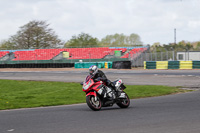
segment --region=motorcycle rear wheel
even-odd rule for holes
[[[126,97],[127,98],[119,99],[119,102],[115,103],[121,108],[125,108],[129,107],[130,104],[130,100],[127,94],[124,92]]]
[[[86,96],[86,102],[87,104],[92,110],[97,111],[101,109],[102,105],[102,103],[99,97],[97,95],[97,99],[95,102],[95,97],[92,95],[88,95],[90,96]]]

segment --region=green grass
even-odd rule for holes
[[[125,90],[129,96],[130,99],[139,98],[152,97],[166,95],[178,93],[183,93],[188,91],[189,90],[178,89],[181,87],[174,87],[164,86],[158,85],[160,86],[152,85],[126,85],[127,89]]]
[[[0,110],[11,109],[22,108],[39,107],[46,106],[63,105],[79,103],[84,103],[85,101],[85,94],[82,90],[82,86],[78,83],[55,82],[33,81],[28,81],[6,80],[0,80]],[[127,85],[127,89],[125,90],[131,99],[132,98],[139,98],[157,96],[171,94],[180,92],[184,92],[183,91],[174,87],[160,86],[141,86],[137,85],[135,86]]]

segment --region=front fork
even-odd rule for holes
[[[94,92],[95,96],[94,94],[95,99],[94,99],[96,103],[97,99],[97,95],[95,90]]]

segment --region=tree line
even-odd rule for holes
[[[49,28],[50,24],[49,24],[45,21],[43,21],[33,20],[24,25],[20,27],[16,34],[13,35],[9,38],[0,42],[0,49],[36,49],[53,48],[74,47],[88,47],[109,46],[133,46],[140,45],[142,44],[140,36],[134,33],[129,35],[119,34],[117,33],[113,35],[108,35],[101,40],[99,40],[95,37],[93,37],[90,35],[86,33],[81,33],[77,35],[72,36],[71,39],[65,42],[60,39],[59,38],[55,33],[55,31],[51,28]]]
[[[125,47],[142,46],[142,42],[140,36],[137,34],[133,33],[129,35],[119,34],[117,33],[112,35],[108,35],[101,39],[101,40],[86,33],[81,33],[77,35],[72,36],[69,40],[65,42],[60,39],[59,38],[55,33],[55,32],[46,21],[43,21],[33,20],[24,25],[20,27],[16,34],[13,35],[9,38],[0,42],[0,50],[13,49],[34,49],[55,48],[61,48],[65,47],[69,48],[74,47],[99,47],[103,46],[108,47]],[[158,42],[151,45],[150,50],[152,52],[176,51],[199,51],[200,49],[200,41],[196,42],[181,41],[176,44],[175,43],[165,44],[161,44]]]
[[[183,40],[184,41],[181,41],[177,43],[163,44],[158,43],[160,42],[155,43],[150,47],[150,51],[153,52],[159,52],[174,51],[186,51],[184,52],[191,51],[200,51],[200,41],[192,42],[187,41]]]

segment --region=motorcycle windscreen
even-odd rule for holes
[[[124,86],[123,82],[120,86],[121,91],[122,90],[126,89],[126,86]]]
[[[93,77],[90,75],[88,75],[85,80],[84,82],[86,83]]]

